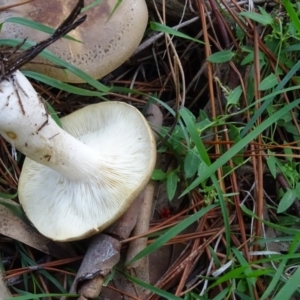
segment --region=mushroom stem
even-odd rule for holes
[[[42,99],[36,92],[25,76],[21,72],[17,71],[8,78],[2,81],[0,85],[1,92],[0,97],[0,134],[17,149],[31,159],[39,163],[49,167],[63,175],[70,180],[91,180],[91,175],[96,174],[92,170],[101,168],[101,156],[94,150],[69,134],[59,127],[49,114]]]

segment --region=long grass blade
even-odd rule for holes
[[[236,144],[229,150],[225,153],[211,165],[196,179],[194,181],[182,194],[181,197],[196,187],[202,182],[223,166],[235,155],[252,141],[260,134],[269,127],[282,117],[300,104],[300,99],[298,99],[286,105],[271,116],[263,122],[257,127]]]

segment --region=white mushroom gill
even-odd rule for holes
[[[48,114],[41,99],[37,94],[27,79],[18,70],[9,78],[0,82],[0,134],[27,157],[24,163],[19,183],[19,199],[28,217],[41,233],[55,240],[74,240],[85,237],[105,228],[122,215],[134,199],[147,183],[151,175],[155,162],[155,142],[150,128],[146,121],[139,111],[130,105],[118,102],[106,102],[88,106],[61,119],[64,129],[60,128]]]

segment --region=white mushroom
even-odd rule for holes
[[[104,0],[99,4],[83,13],[87,15],[87,20],[68,35],[82,42],[82,43],[66,39],[61,39],[49,46],[49,50],[56,55],[97,79],[101,78],[115,69],[128,59],[140,42],[143,36],[148,20],[148,12],[145,0],[130,0],[122,1],[118,4],[119,0]],[[44,24],[56,29],[66,18],[74,5],[74,0],[39,0],[19,6],[8,9],[0,13],[0,22],[2,23],[10,17],[21,17],[30,19]],[[19,24],[9,23],[4,23],[1,29],[1,37],[8,38],[28,38],[38,42],[46,39],[49,35],[40,31]],[[80,78],[67,71],[52,67],[39,57],[34,60],[45,63],[26,64],[25,69],[39,72],[55,78],[62,81],[73,82],[82,82]],[[12,0],[0,0],[0,7],[10,4],[12,4]],[[85,5],[91,4],[95,0],[85,0]]]
[[[37,229],[44,235],[54,240],[63,241],[83,238],[102,230],[120,217],[147,183],[154,167],[156,155],[155,144],[151,129],[143,116],[135,107],[119,102],[106,102],[88,106],[73,113],[61,119],[64,130],[57,125],[46,110],[42,100],[22,73],[18,71],[0,83],[0,134],[17,149],[27,156],[24,163],[19,183],[19,199],[27,216]]]

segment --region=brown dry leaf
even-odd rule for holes
[[[60,259],[75,255],[69,245],[61,243],[59,244],[52,241],[43,236],[39,233],[32,227],[21,220],[20,218],[13,214],[11,210],[0,204],[0,234],[9,237],[41,251],[45,253],[49,254],[54,257]],[[2,202],[7,200],[1,199]]]

